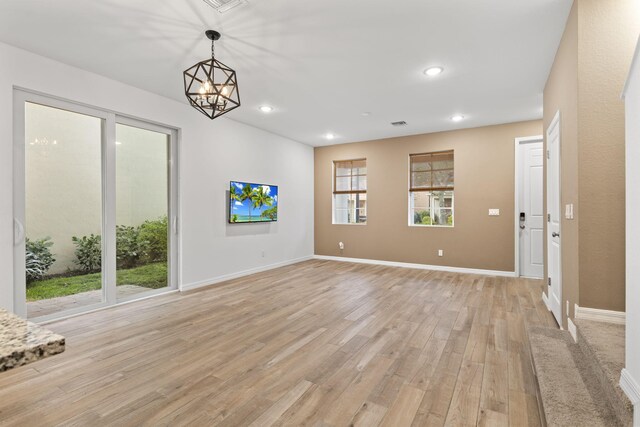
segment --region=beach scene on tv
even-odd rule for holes
[[[230,204],[229,223],[236,223],[261,222],[268,222],[277,221],[278,187],[271,185],[247,183],[243,182],[231,181],[230,186]]]

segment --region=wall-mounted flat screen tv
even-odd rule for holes
[[[278,187],[273,185],[251,183],[235,181],[230,181],[229,223],[244,223],[267,222],[277,221],[278,211]]]

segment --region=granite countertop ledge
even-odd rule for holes
[[[4,310],[0,308],[0,372],[36,361],[55,354],[62,353],[65,349],[65,338]]]

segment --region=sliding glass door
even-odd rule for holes
[[[15,226],[14,277],[14,306],[17,313],[32,319],[43,320],[69,315],[177,288],[177,211],[176,130],[120,116],[113,113],[15,90],[14,193]]]
[[[28,317],[42,317],[64,310],[98,304],[104,301],[101,267],[102,253],[101,241],[102,237],[102,137],[104,122],[101,118],[28,102],[24,104],[25,115],[25,136],[24,140],[25,162],[25,274]]]
[[[116,123],[116,222],[117,298],[122,301],[156,289],[165,289],[169,286],[168,267],[170,235],[168,221],[170,208],[169,199],[169,181],[170,135],[138,127]]]

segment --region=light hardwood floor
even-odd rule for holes
[[[553,319],[541,301],[542,281],[450,273],[314,260],[235,280],[189,293],[163,296],[50,324],[49,329],[67,336],[67,350],[63,354],[0,374],[0,425],[30,426],[63,424],[88,426],[229,425],[399,426],[480,425],[540,426],[535,380],[531,366],[525,324],[553,325]]]

